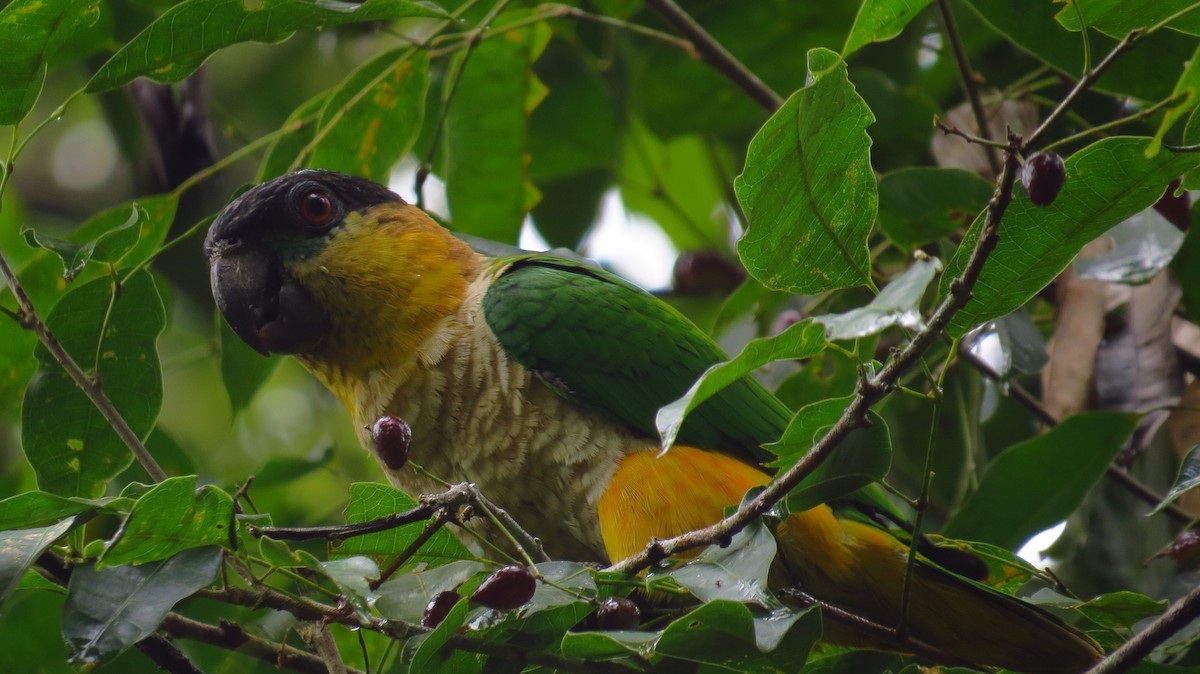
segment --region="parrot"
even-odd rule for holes
[[[728,358],[712,338],[665,302],[618,276],[577,259],[543,253],[487,255],[387,188],[367,179],[321,169],[305,169],[256,185],[228,204],[211,224],[204,246],[215,304],[234,333],[260,354],[291,354],[347,407],[364,447],[371,447],[369,426],[385,414],[405,419],[412,428],[411,459],[428,474],[381,465],[390,483],[412,494],[439,490],[431,475],[446,481],[470,481],[539,539],[555,559],[614,562],[641,550],[655,538],[668,538],[714,523],[749,490],[771,482],[764,445],[780,438],[794,412],[749,375],[699,405],[686,419],[672,448],[662,453],[654,422],[656,410],[680,397],[707,368]],[[981,575],[930,545],[862,514],[873,509],[827,503],[782,517],[773,530],[779,547],[769,580],[772,586],[793,586],[826,604],[886,626],[905,625],[911,638],[929,646],[951,663],[991,666],[1036,673],[1084,672],[1104,656],[1098,642],[1047,611],[979,583]],[[824,639],[832,643],[888,650],[904,650],[827,617]],[[903,587],[911,545],[918,547],[906,617]]]

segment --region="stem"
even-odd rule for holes
[[[652,541],[646,549],[612,565],[609,570],[631,574],[676,553],[709,545],[728,539],[767,512],[825,460],[832,451],[853,431],[867,425],[866,412],[894,389],[902,374],[919,359],[955,315],[969,300],[984,264],[998,241],[1000,221],[1011,200],[1017,172],[1017,156],[1022,147],[1019,137],[1010,134],[1010,145],[978,238],[962,273],[951,282],[949,291],[924,328],[901,350],[893,353],[875,376],[861,379],[854,397],[838,420],[797,463],[731,515],[710,526],[669,539]]]
[[[960,357],[986,377],[1003,385],[1008,395],[1030,411],[1039,422],[1048,427],[1054,427],[1060,422],[1046,407],[1017,382],[1007,381],[985,361],[966,348],[959,348],[958,352]],[[1164,497],[1124,470],[1115,466],[1109,466],[1106,473],[1108,477],[1124,487],[1133,495],[1152,507],[1156,507],[1163,501]],[[1176,505],[1171,504],[1161,510],[1178,523],[1185,525],[1190,524],[1194,518]]]
[[[1180,97],[1174,96],[1162,100],[1145,109],[1127,116],[1101,124],[1064,138],[1058,140],[1045,146],[1042,151],[1048,152],[1058,147],[1079,141],[1093,134],[1105,132],[1128,123],[1136,122],[1151,116],[1159,110],[1175,102]]]
[[[1120,55],[1133,48],[1142,37],[1150,31],[1134,30],[1125,36],[1105,57],[1094,69],[1087,71],[1084,75],[1051,112],[1037,129],[1026,139],[1025,149],[1029,149],[1035,146],[1042,136],[1063,116],[1078,97],[1091,87],[1116,60]]]
[[[1150,653],[1153,649],[1184,628],[1200,614],[1200,587],[1197,587],[1178,601],[1145,629],[1137,634],[1087,672],[1087,674],[1117,674],[1128,670],[1137,664]]]
[[[59,363],[75,383],[91,401],[153,480],[158,483],[168,477],[104,392],[98,381],[87,376],[38,315],[31,301],[0,250],[0,271],[16,300],[25,325],[32,329],[55,361]]]
[[[188,618],[176,613],[168,613],[160,628],[174,637],[206,643],[258,659],[269,664],[288,668],[304,674],[329,674],[327,663],[321,658],[288,645],[274,642],[251,635],[235,623],[223,620],[218,627]],[[359,670],[346,667],[345,674],[366,674]]]
[[[964,90],[971,107],[981,138],[991,140],[990,128],[980,95],[976,79],[962,44],[953,15],[947,0],[937,0],[946,34],[952,48]],[[985,149],[984,153],[994,176],[1000,172],[1000,161],[992,151]]]
[[[645,4],[654,9],[685,36],[699,53],[701,60],[711,65],[726,75],[732,82],[740,87],[765,109],[772,112],[780,108],[784,101],[782,97],[767,85],[735,57],[688,14],[672,0],[645,0]]]

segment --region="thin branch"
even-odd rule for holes
[[[823,619],[831,620],[849,627],[861,634],[878,641],[880,646],[913,654],[947,666],[958,666],[971,667],[975,664],[958,658],[927,643],[909,636],[900,634],[898,631],[820,600],[797,588],[785,587],[776,592],[782,599],[803,605],[818,607],[821,611]]]
[[[981,137],[991,141],[990,128],[980,94],[977,81],[961,41],[953,15],[947,0],[937,0],[947,38],[952,48],[964,90],[970,105]],[[999,174],[1000,163],[995,153],[986,148],[984,152],[993,175]]]
[[[682,34],[690,40],[700,55],[701,60],[713,66],[747,93],[766,110],[773,112],[782,106],[784,99],[767,85],[735,57],[688,14],[672,0],[646,0],[645,4],[657,11]]]
[[[1133,48],[1147,32],[1143,30],[1134,30],[1125,36],[1105,57],[1096,67],[1085,74],[1051,112],[1037,129],[1025,139],[1025,149],[1032,149],[1041,138],[1067,111],[1078,97],[1090,88],[1122,54]]]
[[[1123,125],[1141,120],[1150,117],[1159,110],[1175,102],[1180,96],[1173,96],[1162,100],[1140,111],[1118,119],[1095,126],[1080,132],[1053,142],[1045,146],[1042,150],[1047,152],[1059,147],[1076,142],[1094,134],[1103,133]]]
[[[369,582],[369,588],[373,591],[378,590],[379,586],[397,571],[435,534],[449,521],[453,518],[447,510],[441,509],[435,513],[431,521],[426,527],[391,563],[385,570],[380,573],[379,577]]]
[[[975,368],[986,377],[1003,385],[1007,395],[1026,408],[1039,422],[1048,427],[1053,427],[1061,423],[1045,406],[1017,382],[1008,381],[988,363],[965,347],[958,349],[959,357]],[[1133,495],[1152,507],[1157,507],[1165,497],[1120,467],[1109,465],[1105,475],[1125,488]],[[1178,523],[1186,525],[1196,519],[1172,503],[1161,510]]]
[[[1160,617],[1087,672],[1087,674],[1116,674],[1127,671],[1143,660],[1153,649],[1184,628],[1193,620],[1200,615],[1200,587],[1197,587],[1175,603]]]
[[[144,654],[159,668],[171,674],[205,674],[196,667],[171,641],[161,636],[154,635],[137,642],[136,647]]]
[[[302,623],[297,626],[297,631],[305,642],[324,662],[329,674],[349,674],[348,668],[343,659],[327,623],[323,621],[310,621]]]
[[[84,372],[38,315],[32,302],[1,252],[0,253],[0,273],[7,283],[18,304],[21,315],[53,358],[57,362],[100,412],[134,456],[155,482],[160,482],[168,477],[105,393],[98,381]]]
[[[963,131],[954,126],[950,126],[940,121],[935,119],[935,126],[945,134],[958,136],[964,139],[969,143],[979,144],[988,147],[1000,149],[1006,149],[1008,145],[981,136],[977,136]]]
[[[329,674],[327,663],[319,657],[288,645],[266,640],[250,634],[237,624],[223,620],[218,627],[185,617],[176,613],[169,613],[160,627],[172,637],[202,642],[249,656],[278,667],[285,667],[306,674]],[[345,674],[366,674],[360,670],[346,667]]]
[[[867,425],[866,412],[895,388],[902,374],[915,363],[966,303],[987,259],[998,241],[1000,221],[1011,200],[1017,173],[1017,156],[1022,148],[1020,137],[1010,134],[1010,145],[978,238],[961,274],[951,282],[948,293],[928,321],[926,328],[918,332],[904,348],[894,352],[874,377],[863,376],[852,399],[837,422],[798,462],[731,515],[715,524],[671,539],[652,541],[646,549],[614,564],[609,570],[631,573],[647,567],[673,554],[725,541],[772,508],[806,477],[813,472],[850,433]]]

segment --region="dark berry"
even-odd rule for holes
[[[420,622],[423,626],[431,629],[437,627],[445,618],[456,603],[460,600],[461,596],[456,591],[443,591],[434,596],[426,606]]]
[[[1183,531],[1176,537],[1167,554],[1178,563],[1180,568],[1187,569],[1193,569],[1200,565],[1200,529],[1191,528]]]
[[[471,601],[489,608],[501,610],[517,608],[530,600],[536,588],[536,579],[529,569],[523,566],[512,565],[499,569],[481,583],[471,597]]]
[[[403,468],[407,461],[412,442],[412,430],[404,420],[394,416],[382,416],[370,428],[373,443],[377,454],[387,468],[397,470]]]
[[[640,622],[640,611],[636,603],[626,598],[620,597],[607,597],[601,604],[596,613],[596,620],[599,630],[630,630],[636,628]]]
[[[1021,176],[1022,185],[1033,203],[1038,206],[1047,206],[1055,201],[1065,181],[1065,168],[1062,158],[1055,153],[1042,153],[1038,152],[1028,157],[1025,162]]]

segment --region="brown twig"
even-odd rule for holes
[[[159,668],[171,674],[203,674],[202,670],[198,669],[171,641],[161,636],[154,635],[144,639],[136,644],[137,648],[152,661]]]
[[[1008,145],[979,136],[974,135],[935,119],[935,126],[946,135],[952,135],[960,137],[968,142],[994,148],[1005,149]]]
[[[945,666],[957,666],[972,667],[975,663],[963,660],[941,650],[923,641],[898,633],[896,629],[888,627],[820,600],[797,588],[785,587],[775,591],[781,599],[802,605],[819,607],[823,618],[842,624],[867,637],[877,639],[879,647],[901,651],[925,658]]]
[[[783,98],[766,84],[735,57],[688,14],[672,0],[646,0],[646,4],[658,12],[694,45],[702,60],[722,72],[732,82],[740,87],[765,109],[772,112],[780,108],[784,102]]]
[[[990,128],[980,94],[976,78],[962,44],[952,12],[947,0],[937,0],[947,38],[952,48],[964,90],[979,130],[980,137],[991,141]],[[995,153],[988,148],[983,151],[994,176],[1000,172],[1000,163]]]
[[[1017,382],[1008,381],[988,363],[965,347],[959,349],[959,356],[986,377],[996,382],[1003,384],[1007,395],[1026,408],[1039,422],[1048,427],[1054,427],[1060,422],[1045,406]],[[1116,466],[1108,466],[1106,473],[1108,477],[1124,487],[1133,495],[1152,507],[1156,507],[1164,500],[1163,496],[1124,470]],[[1161,510],[1178,523],[1186,525],[1192,522],[1194,518],[1177,506],[1172,503]]]
[[[328,674],[349,674],[348,668],[343,659],[328,625],[325,621],[311,621],[302,623],[297,626],[297,632],[309,647],[314,650],[326,666]]]
[[[1065,114],[1076,99],[1091,87],[1111,66],[1119,56],[1135,46],[1138,41],[1145,35],[1146,31],[1139,29],[1130,32],[1108,53],[1102,61],[1084,75],[1051,112],[1037,129],[1025,139],[1025,149],[1032,149],[1051,126],[1057,122]]]
[[[1126,671],[1136,665],[1156,647],[1188,625],[1193,620],[1200,615],[1200,587],[1197,587],[1175,603],[1165,613],[1087,672],[1087,674],[1116,674]]]
[[[435,513],[430,522],[422,532],[391,563],[378,577],[369,582],[369,588],[374,592],[384,582],[403,566],[426,542],[449,521],[454,517],[444,508]]]
[[[52,358],[58,363],[103,416],[155,483],[165,480],[168,476],[149,452],[106,394],[97,379],[88,376],[80,367],[38,315],[33,304],[5,258],[0,251],[0,273],[8,285],[17,303],[23,320],[19,322],[33,331]]]
[[[255,658],[272,665],[284,667],[306,674],[330,674],[327,664],[322,658],[293,647],[251,635],[235,623],[223,620],[216,626],[191,619],[175,613],[168,613],[160,628],[174,637],[202,642]],[[366,674],[360,670],[347,667],[344,674]]]
[[[874,377],[863,376],[852,399],[839,419],[798,462],[731,515],[711,526],[689,532],[671,539],[653,541],[644,550],[611,566],[612,571],[631,573],[651,565],[670,555],[727,540],[769,510],[806,477],[813,472],[850,433],[867,425],[866,412],[895,388],[901,375],[917,361],[961,308],[966,305],[986,261],[998,241],[1000,221],[1011,199],[1017,172],[1017,157],[1022,147],[1020,137],[1010,134],[1010,143],[994,194],[988,206],[978,238],[961,274],[951,281],[948,292],[923,329],[903,348],[894,352]]]

